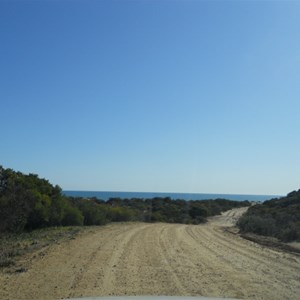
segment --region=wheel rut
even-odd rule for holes
[[[227,213],[212,220],[208,224],[202,225],[131,223],[112,224],[107,226],[93,227],[85,231],[73,240],[49,247],[44,256],[30,257],[31,267],[25,273],[0,273],[0,299],[54,299],[87,296],[161,295],[221,297],[244,299],[299,299],[300,289],[300,258],[289,253],[279,252],[242,239],[236,235],[224,232],[223,226],[229,226],[241,211]]]

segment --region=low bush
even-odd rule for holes
[[[248,209],[247,213],[242,216],[237,224],[239,227],[241,232],[251,232],[256,234],[275,237],[284,242],[300,241],[300,189],[297,193],[296,191],[290,193],[285,197],[266,201],[262,204],[253,206]]]
[[[117,222],[136,221],[198,224],[206,222],[207,217],[219,214],[223,211],[237,207],[247,206],[251,204],[247,201],[241,202],[223,199],[194,201],[186,201],[181,199],[173,200],[168,197],[157,197],[150,199],[144,199],[140,198],[128,199],[112,198],[106,202],[93,198],[90,199],[67,197],[63,195],[60,187],[51,185],[47,180],[39,178],[37,175],[33,174],[26,175],[0,166],[0,232],[16,232],[31,231],[35,229],[54,226],[83,225],[103,225],[109,222]]]

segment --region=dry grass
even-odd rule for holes
[[[54,227],[52,228],[47,228],[43,229],[35,230],[31,232],[25,232],[18,234],[2,234],[0,237],[0,269],[7,268],[15,266],[19,257],[27,253],[49,246],[50,244],[57,243],[61,241],[69,239],[73,239],[77,233],[84,229],[81,227]]]

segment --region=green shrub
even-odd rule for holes
[[[248,209],[247,213],[243,215],[237,224],[242,232],[252,232],[257,234],[275,237],[285,242],[288,242],[296,240],[300,241],[300,189],[297,193],[296,191],[290,193],[285,197],[277,199],[273,199],[266,201],[262,204],[253,206]]]
[[[134,211],[128,208],[124,207],[111,207],[108,212],[109,218],[110,220],[114,222],[129,221],[134,221],[136,220]]]
[[[108,213],[108,209],[106,205],[104,205],[96,200],[84,199],[80,198],[78,199],[74,198],[76,199],[72,199],[72,204],[78,208],[81,212],[84,218],[83,224],[88,226],[91,225],[103,225],[109,222]]]
[[[276,233],[276,228],[274,219],[270,218],[263,218],[259,216],[244,216],[246,217],[242,218],[238,221],[238,225],[240,228],[242,232],[252,232],[261,235],[268,235],[272,236]]]
[[[300,241],[300,225],[298,224],[291,224],[290,226],[280,231],[279,235],[278,236],[281,240],[285,242]]]
[[[78,225],[78,226],[83,225],[83,222],[84,218],[82,214],[79,209],[70,205],[69,205],[65,207],[64,211],[64,215],[62,220],[62,224],[63,226]]]

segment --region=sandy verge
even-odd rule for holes
[[[295,255],[264,247],[223,229],[234,224],[244,209],[237,209],[213,218],[206,225],[158,224],[133,223],[115,224],[99,227],[92,227],[72,240],[49,246],[48,248],[24,257],[22,263],[28,270],[22,273],[0,273],[0,299],[56,299],[85,296],[124,295],[168,295],[213,296],[252,299],[299,299],[300,291],[300,257]]]

